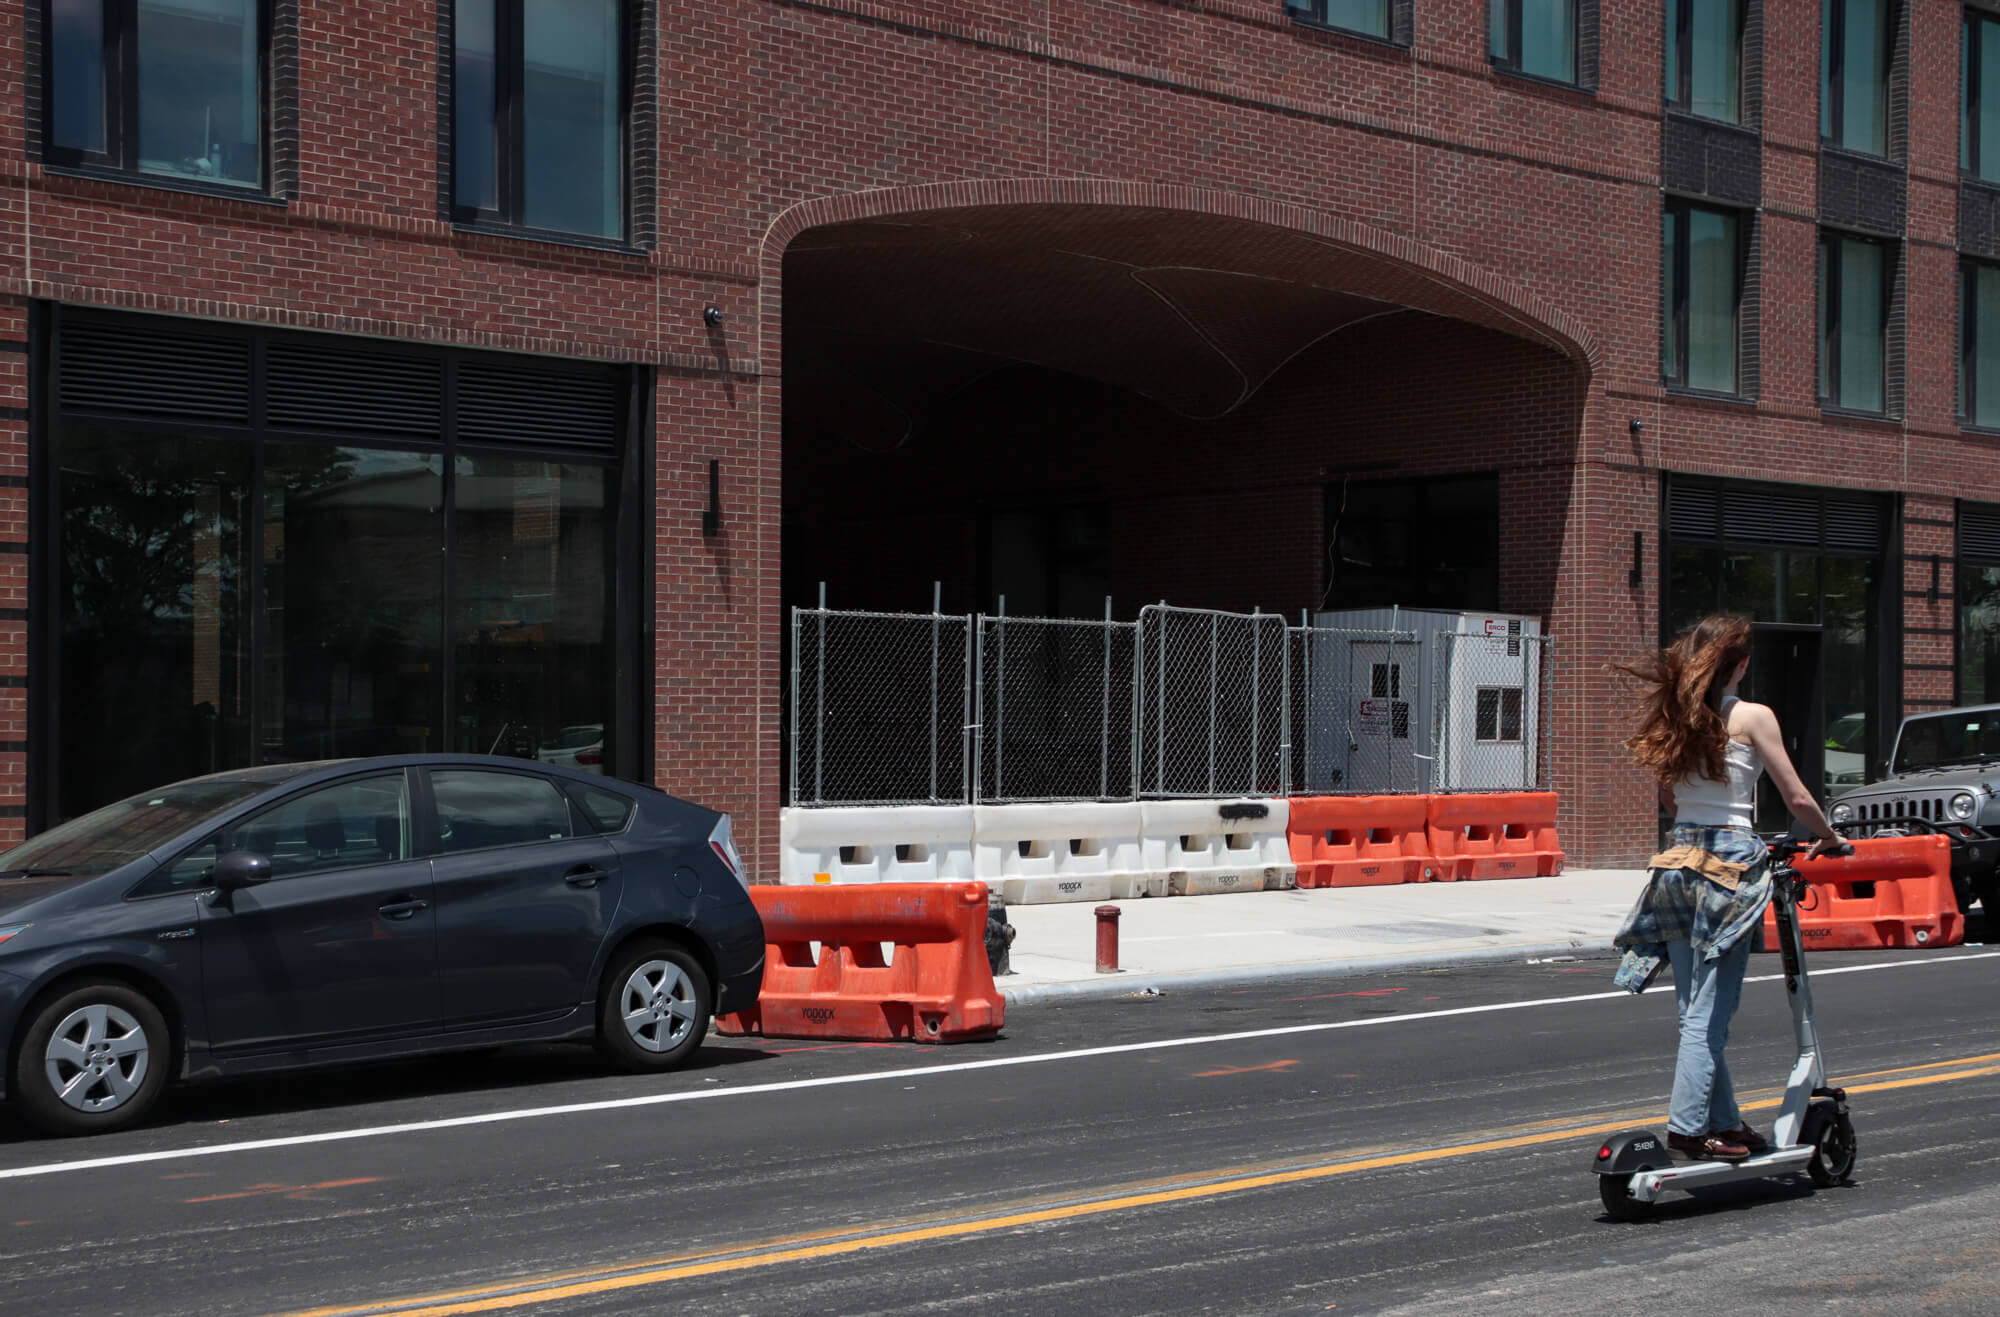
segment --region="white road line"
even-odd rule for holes
[[[857,1075],[835,1076],[547,1106],[307,1134],[0,1169],[0,1181],[220,1155],[321,1144],[588,1113],[937,1076],[1150,1051],[1390,1025],[1622,998],[1631,994],[1616,991],[1524,1000],[1410,1013],[1078,1049],[1068,1051],[907,1068]],[[1813,972],[1816,977],[1902,968],[1928,967],[2000,958],[2000,951],[1829,968]],[[1781,980],[1782,974],[1750,977],[1746,983]]]

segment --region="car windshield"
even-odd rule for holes
[[[269,789],[275,782],[269,773],[252,776],[229,775],[186,781],[116,802],[63,824],[0,854],[0,874],[25,872],[56,876],[87,877],[105,873],[149,852],[179,834],[237,804]]]
[[[1909,719],[1904,724],[1896,746],[1893,771],[1901,773],[1952,765],[1970,764],[2000,758],[2000,710],[1960,711]]]
[[[593,725],[564,728],[551,745],[552,749],[572,749],[585,747],[599,743],[602,739],[602,727]]]

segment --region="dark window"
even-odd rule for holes
[[[1969,11],[1965,14],[1962,71],[1961,169],[1987,181],[2000,182],[2000,20]],[[1990,84],[1994,94],[1990,99],[1984,93]]]
[[[455,0],[453,15],[453,216],[462,222],[483,222],[612,239],[626,237],[628,62],[624,5],[618,0]]]
[[[628,797],[605,789],[572,783],[567,785],[574,805],[579,832],[605,834],[622,832],[636,807]]]
[[[1738,393],[1739,320],[1742,280],[1742,223],[1739,214],[1670,200],[1665,210],[1663,236],[1663,378],[1671,385],[1725,394]]]
[[[1379,699],[1397,697],[1401,696],[1401,664],[1377,663],[1372,665],[1371,674],[1371,697]]]
[[[1669,0],[1665,47],[1665,98],[1670,105],[1698,116],[1734,123],[1741,123],[1743,0]]]
[[[1325,26],[1388,40],[1392,33],[1390,0],[1287,0],[1287,7],[1292,16]]]
[[[1569,83],[1579,82],[1579,0],[1489,0],[1490,54],[1495,63],[1507,71]]]
[[[261,0],[48,0],[44,62],[45,158],[50,164],[101,168],[197,183],[252,189],[264,186],[267,21]]]
[[[1328,486],[1325,512],[1327,531],[1327,607],[1348,608],[1396,605],[1448,609],[1497,609],[1500,523],[1498,477],[1488,474],[1413,480],[1346,482]]]
[[[2000,266],[1968,261],[1963,264],[1960,306],[1960,331],[1959,414],[1965,424],[2000,429]]]
[[[1476,692],[1476,720],[1475,739],[1480,742],[1520,742],[1522,736],[1523,690],[1518,687],[1480,687]]]
[[[433,770],[430,776],[437,807],[440,852],[449,853],[497,846],[530,844],[571,837],[568,806],[564,795],[547,779],[498,770]]]
[[[1894,0],[1822,0],[1821,136],[1826,142],[1846,149],[1879,156],[1889,155],[1889,100]]]
[[[1823,230],[1819,247],[1819,313],[1820,321],[1819,390],[1821,405],[1881,414],[1887,409],[1886,370],[1890,279],[1894,268],[1888,243]]]
[[[2000,703],[2000,505],[1961,502],[1957,510],[1958,702],[1964,704]]]
[[[210,867],[218,856],[241,850],[270,857],[274,879],[405,860],[413,853],[407,782],[402,771],[339,782],[306,791],[225,830],[218,838],[195,848],[169,869],[184,881],[205,862]]]

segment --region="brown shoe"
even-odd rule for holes
[[[1751,1156],[1749,1148],[1725,1135],[1685,1135],[1670,1131],[1666,1139],[1670,1150],[1684,1154],[1692,1160],[1739,1161]]]
[[[1722,1132],[1718,1137],[1730,1143],[1743,1146],[1754,1156],[1769,1152],[1771,1145],[1768,1140],[1745,1122],[1732,1130]]]

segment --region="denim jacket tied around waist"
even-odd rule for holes
[[[1667,943],[1686,938],[1704,959],[1716,960],[1728,952],[1755,927],[1771,897],[1769,850],[1754,832],[1741,828],[1675,824],[1667,848],[1648,862],[1649,880],[1613,942],[1624,953],[1613,982],[1634,994],[1649,986],[1666,963]]]

